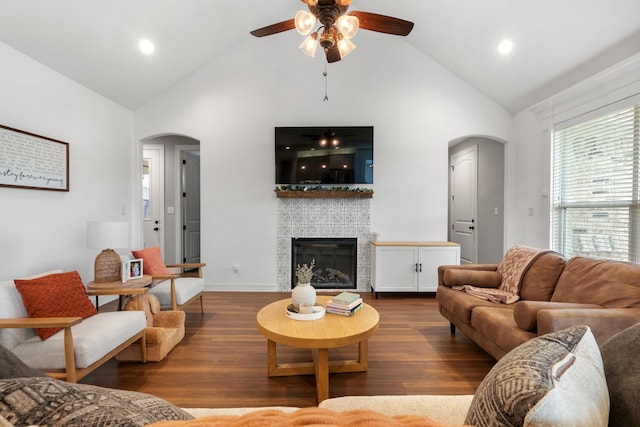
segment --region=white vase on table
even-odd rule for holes
[[[301,303],[302,304],[314,305],[316,300],[316,292],[315,288],[308,283],[298,283],[292,291],[292,303],[295,309],[298,310]]]

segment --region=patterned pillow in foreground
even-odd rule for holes
[[[566,426],[607,426],[609,414],[609,397],[601,355],[596,342],[588,326],[576,326],[528,340],[501,358],[487,375],[477,390],[464,423],[478,427],[547,426],[561,427]]]
[[[163,420],[189,420],[193,418],[190,414],[164,400],[148,394],[104,388],[85,384],[74,384],[50,378],[33,377],[0,380],[0,415],[13,425],[68,426],[108,426],[132,427],[143,426]]]

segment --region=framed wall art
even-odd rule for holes
[[[69,191],[69,143],[0,125],[0,186],[9,187],[57,191]]]

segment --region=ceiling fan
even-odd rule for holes
[[[313,57],[319,44],[323,49],[328,63],[337,62],[352,52],[355,46],[350,39],[355,35],[359,28],[394,35],[405,36],[409,34],[414,26],[412,22],[393,17],[368,12],[354,11],[347,13],[351,0],[300,0],[308,6],[309,12],[301,9],[294,18],[251,31],[251,34],[257,37],[262,37],[290,30],[295,28],[301,35],[309,35],[300,46],[300,50]],[[315,32],[311,33],[318,21],[322,24]]]

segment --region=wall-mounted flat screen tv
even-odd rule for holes
[[[283,185],[304,185],[373,184],[373,126],[343,126],[341,127],[275,127],[275,136],[276,184]]]

